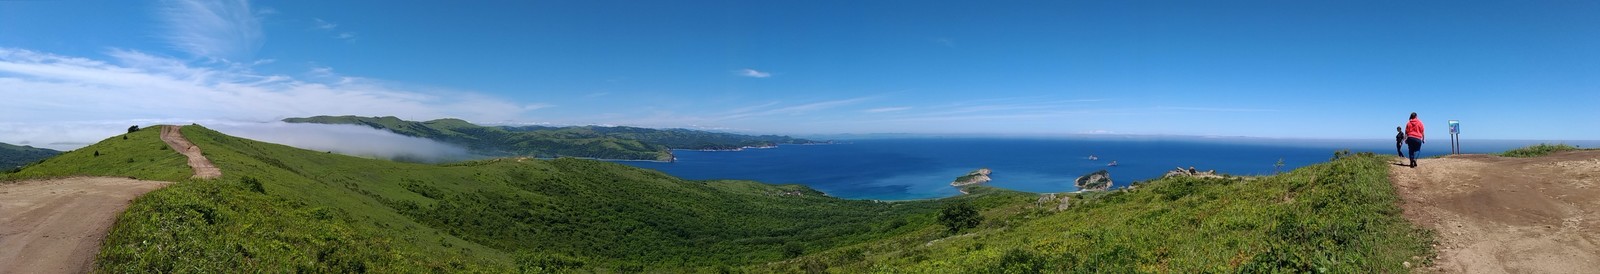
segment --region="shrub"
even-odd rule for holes
[[[1579,148],[1564,144],[1542,144],[1533,145],[1506,151],[1498,154],[1498,155],[1506,157],[1536,157],[1551,154],[1556,152],[1576,150]]]
[[[948,204],[941,209],[938,217],[939,223],[945,225],[951,233],[956,233],[963,229],[977,227],[981,221],[981,217],[973,206],[965,202],[957,202],[959,203]]]
[[[247,189],[259,193],[265,193],[264,186],[257,178],[246,176],[241,179],[241,181]]]

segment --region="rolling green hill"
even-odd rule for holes
[[[970,195],[934,200],[891,202],[835,199],[802,186],[736,181],[686,181],[653,171],[599,161],[564,158],[555,160],[501,159],[434,165],[390,162],[311,151],[227,136],[199,126],[186,126],[181,131],[225,172],[220,180],[191,181],[182,157],[166,149],[152,129],[115,137],[0,177],[5,180],[72,175],[128,176],[181,182],[136,199],[108,235],[96,268],[103,272],[230,272],[246,268],[274,272],[540,272],[570,270],[589,272],[829,272],[970,273],[1105,272],[1408,272],[1403,263],[1426,264],[1432,236],[1401,218],[1383,156],[1354,155],[1275,176],[1212,178],[1177,177],[1137,183],[1127,190],[1067,194],[1069,207],[1059,211],[1060,200],[986,187],[969,187]],[[962,203],[978,210],[976,228],[946,229],[938,215]]]
[[[1387,176],[1388,158],[1364,153],[1265,177],[1202,178],[1183,176],[1143,182],[1124,190],[1068,194],[1070,208],[1057,211],[1058,201],[1018,200],[991,205],[983,213],[985,221],[978,229],[957,235],[925,230],[831,250],[754,268],[760,271],[795,271],[941,273],[1125,273],[1155,272],[1170,273],[1297,273],[1320,272],[1347,273],[1399,273],[1412,271],[1406,265],[1423,265],[1431,256],[1432,232],[1415,227],[1401,216],[1397,195]]]
[[[672,161],[671,149],[726,150],[748,147],[763,147],[781,144],[802,144],[817,143],[809,140],[774,135],[754,136],[683,129],[655,129],[631,127],[603,127],[595,126],[549,127],[542,126],[500,127],[481,126],[457,119],[441,119],[423,122],[406,121],[395,117],[317,116],[305,118],[289,118],[282,121],[293,123],[351,124],[389,130],[402,135],[426,138],[464,146],[476,153],[493,156],[531,156],[540,158],[573,157],[608,159]]]
[[[440,165],[401,163],[304,150],[227,136],[199,126],[184,126],[181,131],[225,172],[220,180],[190,181],[182,156],[165,149],[153,129],[108,139],[5,176],[10,179],[79,175],[128,176],[181,182],[138,198],[122,216],[107,238],[98,267],[113,272],[227,271],[238,267],[326,272],[378,271],[389,272],[446,271],[499,272],[511,269],[577,268],[614,270],[731,268],[768,262],[932,227],[931,214],[940,204],[960,200],[978,200],[1027,194],[1004,191],[947,200],[892,203],[831,198],[799,185],[771,185],[741,181],[685,181],[658,172],[599,161],[575,159],[537,160],[500,159]]]
[[[60,151],[41,148],[36,148],[29,146],[18,146],[4,143],[0,143],[0,172],[7,171],[42,160],[61,153]]]

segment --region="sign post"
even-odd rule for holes
[[[1448,123],[1450,129],[1451,145],[1451,154],[1458,154],[1460,145],[1459,142],[1459,120],[1449,120]]]

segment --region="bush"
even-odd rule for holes
[[[796,257],[803,255],[804,251],[803,247],[797,243],[793,242],[790,242],[783,245],[782,248],[783,254],[787,257],[791,258]]]
[[[246,176],[241,179],[241,181],[247,189],[259,193],[265,193],[264,186],[257,178]]]
[[[1551,154],[1556,152],[1577,150],[1579,148],[1564,144],[1542,144],[1533,145],[1506,151],[1498,154],[1499,156],[1510,157],[1536,157]]]
[[[956,233],[963,229],[977,227],[981,221],[981,217],[973,206],[965,202],[957,202],[959,203],[948,204],[940,210],[938,219],[940,224],[945,225],[951,233]]]

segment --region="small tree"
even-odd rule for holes
[[[1281,158],[1274,164],[1275,169],[1275,173],[1281,173],[1281,168],[1285,165],[1284,160],[1285,159]]]
[[[958,232],[963,229],[977,227],[981,221],[981,217],[973,206],[965,202],[957,202],[959,203],[947,204],[941,210],[938,218],[939,222],[948,228],[949,232],[954,233]]]
[[[133,125],[128,128],[128,133],[132,133],[137,131],[140,129],[137,125]]]
[[[798,257],[804,254],[804,247],[798,243],[794,242],[788,242],[781,247],[785,257],[791,258]]]

